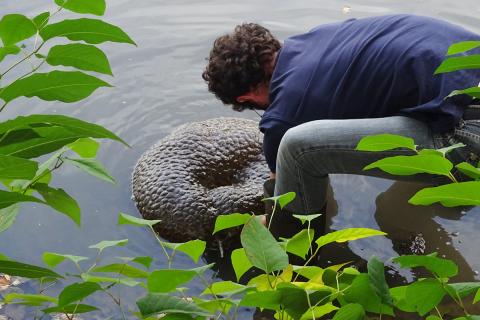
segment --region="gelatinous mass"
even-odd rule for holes
[[[164,239],[177,242],[195,239],[210,239],[215,220],[218,215],[239,212],[244,212],[264,213],[262,184],[268,177],[269,171],[262,153],[262,136],[258,129],[258,124],[250,120],[235,118],[216,118],[183,125],[161,140],[144,153],[137,163],[133,175],[133,194],[136,205],[144,218],[163,220],[155,226],[157,231]]]

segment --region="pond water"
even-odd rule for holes
[[[398,13],[411,13],[437,17],[448,20],[480,33],[480,2],[473,0],[446,1],[442,0],[359,0],[355,1],[315,0],[247,0],[241,1],[207,0],[202,1],[184,0],[167,1],[155,0],[132,1],[126,0],[110,0],[105,20],[118,25],[128,32],[137,43],[138,47],[116,44],[102,44],[110,59],[116,78],[108,79],[116,88],[100,89],[85,101],[68,105],[44,102],[36,99],[20,99],[9,105],[0,120],[23,114],[40,113],[57,113],[71,115],[106,126],[127,141],[133,148],[127,149],[117,143],[109,142],[103,143],[99,159],[104,162],[117,181],[116,187],[94,179],[72,168],[63,168],[56,176],[53,184],[63,187],[78,200],[82,208],[82,228],[78,228],[68,219],[45,207],[25,205],[12,228],[0,235],[0,252],[17,259],[32,263],[41,263],[41,254],[45,251],[91,256],[95,253],[87,246],[102,240],[131,239],[127,247],[106,252],[106,260],[118,255],[133,256],[151,255],[157,258],[156,267],[166,266],[161,251],[152,235],[143,229],[115,226],[119,211],[137,215],[131,196],[130,177],[137,159],[147,148],[181,124],[221,116],[233,116],[259,120],[254,112],[237,113],[224,106],[207,92],[201,73],[212,42],[218,35],[230,31],[238,22],[251,21],[263,24],[281,39],[308,30],[316,25],[349,18]],[[385,260],[409,249],[412,240],[420,233],[426,241],[426,252],[438,251],[440,255],[453,259],[461,268],[459,280],[468,281],[478,277],[480,266],[480,237],[476,234],[480,222],[480,209],[466,211],[437,207],[414,207],[407,204],[407,199],[418,189],[417,185],[356,176],[337,175],[332,177],[333,196],[329,208],[333,229],[348,227],[363,227],[380,228],[390,234],[389,238],[377,238],[351,243],[350,248],[355,254],[367,259],[374,254]],[[54,7],[49,1],[1,0],[0,15],[12,12],[19,12],[32,16]],[[121,296],[131,308],[139,293],[124,290]],[[0,313],[7,312],[14,320],[26,317],[23,310],[4,308]],[[103,312],[87,317],[101,319],[118,312],[106,307]],[[180,256],[176,260],[179,267],[194,267],[189,260]],[[334,252],[323,259],[334,260]],[[412,278],[408,273],[402,272],[403,277]],[[226,270],[220,270],[219,274],[228,274]]]

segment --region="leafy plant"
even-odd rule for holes
[[[109,41],[122,43],[135,44],[133,40],[120,28],[98,19],[80,18],[54,22],[63,10],[81,14],[103,15],[106,7],[105,0],[54,0],[58,8],[53,12],[44,12],[32,18],[16,13],[7,14],[0,18],[0,113],[13,101],[21,97],[36,97],[46,101],[76,102],[86,98],[99,88],[112,86],[107,82],[84,71],[113,75],[108,59],[101,49],[94,45]],[[0,192],[0,232],[10,227],[14,221],[22,202],[36,202],[49,206],[58,212],[67,216],[79,226],[81,222],[81,211],[77,202],[65,190],[50,185],[52,173],[66,163],[71,164],[83,171],[113,184],[115,180],[95,158],[99,147],[98,139],[109,139],[128,145],[115,134],[98,125],[70,117],[58,115],[27,115],[0,122],[0,181],[4,187]],[[23,74],[14,71],[25,69],[29,63],[32,69]],[[7,56],[18,59],[10,65],[6,65]],[[47,52],[42,51],[51,41],[55,41]],[[61,39],[66,39],[76,42],[59,44]],[[50,71],[39,73],[41,68],[46,69],[48,64]],[[40,162],[37,158],[49,156],[46,161]],[[57,70],[56,66],[62,66],[63,70]]]
[[[466,55],[458,55],[480,47],[480,41],[465,41],[451,45],[447,53],[448,58],[442,62],[442,64],[436,69],[435,74],[447,73],[460,70],[471,69],[480,69],[480,54]],[[466,94],[471,96],[475,98],[480,98],[480,87],[477,86],[460,90],[456,90],[451,93],[448,97],[462,94]]]
[[[38,318],[46,314],[62,314],[68,319],[75,319],[77,314],[97,311],[101,306],[90,305],[90,296],[108,295],[125,319],[134,316],[140,319],[241,319],[241,308],[249,307],[270,310],[276,319],[320,319],[325,317],[335,319],[373,319],[385,316],[395,316],[397,312],[415,313],[427,319],[443,319],[440,302],[448,298],[459,305],[465,315],[455,319],[478,319],[467,311],[464,301],[478,302],[480,298],[480,283],[453,283],[449,280],[457,274],[458,268],[452,261],[440,258],[433,254],[426,256],[401,256],[392,260],[403,268],[423,268],[430,272],[431,276],[406,285],[389,288],[385,278],[384,263],[374,256],[370,259],[366,272],[361,272],[345,263],[324,268],[308,264],[321,253],[319,249],[333,242],[344,242],[374,236],[382,236],[383,232],[365,228],[352,228],[333,232],[316,238],[309,225],[290,239],[276,240],[257,216],[233,214],[221,216],[216,220],[215,232],[243,225],[241,236],[242,247],[234,250],[231,255],[232,266],[238,281],[213,281],[204,274],[213,264],[187,269],[179,269],[174,266],[174,258],[178,252],[185,254],[196,263],[205,250],[206,242],[198,240],[174,244],[162,241],[153,230],[153,226],[162,221],[146,220],[120,213],[117,224],[148,228],[156,238],[168,260],[167,268],[151,270],[153,257],[117,257],[118,263],[102,264],[102,253],[110,247],[128,245],[128,239],[101,242],[89,247],[98,251],[96,259],[50,252],[43,253],[43,261],[47,267],[29,265],[2,257],[0,261],[0,272],[29,278],[38,282],[39,294],[8,293],[4,296],[3,303],[25,305],[37,310]],[[143,288],[144,294],[137,302],[137,310],[126,310],[120,297],[110,291],[116,286]],[[59,294],[53,294],[43,284],[73,280]],[[203,284],[202,292],[194,292],[185,286],[195,279]],[[53,270],[60,264],[69,262],[73,268],[62,275]],[[288,253],[304,258],[305,263],[301,265],[290,264]],[[272,200],[286,204],[295,197],[290,193]],[[318,217],[312,216],[303,217],[299,215],[299,226]],[[251,272],[247,280],[246,273],[251,269],[255,269],[255,277]]]
[[[368,170],[373,168],[377,168],[393,175],[412,175],[420,173],[424,173],[444,176],[453,182],[451,183],[436,187],[425,188],[416,193],[408,202],[415,205],[429,205],[437,202],[447,207],[475,205],[480,205],[480,168],[474,166],[466,162],[463,162],[454,166],[452,162],[447,159],[446,155],[454,149],[466,146],[460,143],[449,147],[436,150],[432,149],[424,149],[418,150],[412,139],[401,136],[386,134],[364,137],[358,144],[356,150],[373,152],[403,148],[407,148],[415,152],[415,155],[407,156],[400,156],[388,157],[377,161],[365,167],[364,170]],[[465,175],[467,179],[472,179],[472,181],[458,182],[454,175],[454,168]],[[408,140],[408,144],[404,143]],[[381,149],[378,145],[382,145]]]

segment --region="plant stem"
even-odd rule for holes
[[[8,102],[5,102],[0,108],[0,112],[2,112],[6,106],[7,106]]]
[[[212,287],[211,283],[208,282],[203,275],[199,274],[199,277],[210,292],[213,296],[215,300],[219,301],[220,300],[213,290]],[[230,317],[226,311],[226,306],[224,302],[221,302],[221,308],[222,308],[221,312],[225,315],[226,319],[230,319]]]
[[[277,200],[276,201],[275,199],[274,204],[271,216],[269,220],[268,226],[268,230],[270,230],[271,224],[273,220],[275,212],[276,212]]]
[[[47,60],[43,59],[42,62],[35,67],[29,72],[25,74],[16,80],[18,80],[22,79],[28,76],[38,70],[46,61]]]
[[[167,251],[163,243],[160,239],[156,233],[153,228],[153,226],[149,225],[150,229],[154,235],[157,241],[160,245],[163,250],[164,253],[168,260],[170,261],[170,256]]]
[[[450,172],[448,177],[455,183],[458,183],[457,179],[454,177],[454,175]]]
[[[435,309],[440,319],[443,320],[443,318],[438,308],[437,307],[436,305],[435,308]]]
[[[5,75],[16,67],[23,62],[28,59],[35,54],[42,48],[45,43],[45,41],[44,41],[39,45],[40,46],[22,59],[17,62],[11,66],[4,72],[0,74],[0,78],[3,78]]]
[[[49,173],[51,173],[55,170],[56,170],[62,166],[64,162],[60,154],[59,157],[58,156],[57,161],[53,168],[49,170],[46,170],[39,175],[38,177],[33,179],[23,190],[23,194],[25,194],[28,190],[28,189],[45,176]]]

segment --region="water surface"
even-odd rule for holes
[[[111,261],[116,255],[134,256],[149,255],[158,258],[157,267],[165,267],[165,262],[153,236],[142,229],[116,226],[117,214],[121,211],[131,214],[138,214],[131,200],[130,176],[137,159],[147,148],[181,124],[221,116],[233,116],[259,120],[254,112],[237,113],[224,106],[208,92],[200,76],[212,42],[218,35],[230,31],[237,23],[254,21],[263,24],[281,39],[308,30],[316,25],[356,17],[398,13],[410,13],[432,16],[448,20],[480,33],[480,3],[476,0],[412,0],[408,1],[376,0],[341,1],[329,0],[261,0],[228,1],[212,0],[197,1],[189,0],[164,1],[156,0],[131,1],[123,0],[110,0],[105,20],[123,27],[137,43],[138,47],[119,44],[101,44],[111,60],[115,78],[106,78],[116,88],[100,89],[84,101],[72,104],[49,103],[34,99],[20,99],[9,105],[6,111],[0,115],[0,121],[21,114],[42,113],[62,113],[104,125],[125,139],[133,148],[128,149],[117,143],[107,142],[102,145],[100,157],[117,180],[117,186],[112,186],[87,176],[73,168],[65,167],[56,176],[53,185],[64,187],[82,206],[82,228],[78,228],[68,219],[43,206],[25,204],[13,227],[0,235],[0,252],[17,259],[32,263],[41,263],[41,252],[48,251],[91,256],[95,253],[88,246],[99,241],[128,238],[131,242],[127,247],[105,253]],[[374,254],[386,260],[409,246],[410,240],[420,232],[427,241],[427,252],[437,251],[461,265],[461,280],[479,279],[475,270],[480,270],[479,238],[476,232],[480,222],[480,209],[464,211],[436,206],[426,208],[409,206],[406,201],[418,186],[378,179],[354,176],[339,175],[331,178],[335,201],[331,200],[329,213],[332,217],[332,228],[353,227],[380,228],[389,233],[391,238],[378,238],[352,243],[350,247],[358,255],[366,259]],[[53,7],[49,1],[3,0],[0,5],[0,15],[12,12],[19,12],[32,16]],[[138,293],[124,290],[123,297],[132,307]],[[194,266],[188,259],[178,256],[178,266],[189,267]],[[14,319],[23,319],[22,311],[6,309]],[[102,313],[95,313],[99,319],[115,313],[107,307]],[[194,283],[193,290],[200,284]]]

